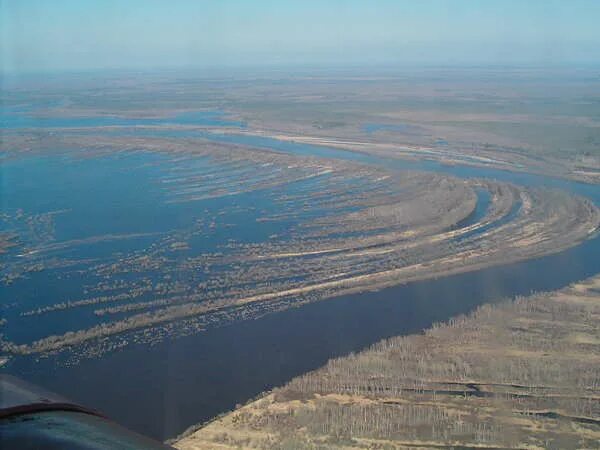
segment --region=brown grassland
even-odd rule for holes
[[[381,449],[417,448],[598,448],[600,440],[600,278],[595,277],[556,292],[544,293],[481,307],[469,315],[453,318],[447,323],[435,325],[421,334],[392,338],[378,343],[365,351],[329,361],[324,367],[304,375],[252,402],[197,429],[186,432],[174,446],[182,450],[247,448],[264,449],[376,448]]]

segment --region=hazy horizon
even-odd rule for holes
[[[42,72],[107,70],[143,70],[176,68],[269,67],[351,67],[371,65],[380,67],[486,65],[532,66],[578,64],[597,64],[600,59],[600,32],[596,24],[600,13],[600,2],[586,0],[568,1],[494,1],[476,4],[466,1],[429,0],[420,2],[388,1],[371,2],[346,1],[318,2],[314,1],[288,2],[232,0],[228,2],[154,1],[81,1],[61,0],[53,2],[4,0],[0,6],[2,73],[7,74]]]

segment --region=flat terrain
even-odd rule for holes
[[[232,133],[240,133],[237,124],[246,124],[245,133],[318,144],[336,145],[356,151],[396,158],[412,158],[548,174],[594,183],[600,182],[600,83],[595,68],[447,68],[380,70],[374,69],[364,73],[358,70],[274,72],[240,74],[222,73],[180,73],[175,79],[159,74],[114,74],[99,78],[72,75],[71,79],[49,78],[43,80],[44,89],[40,90],[33,79],[29,85],[6,89],[1,98],[4,104],[17,111],[28,110],[32,101],[41,107],[34,110],[36,119],[75,119],[69,127],[90,128],[90,122],[78,119],[88,117],[120,119],[104,122],[104,126],[150,126],[158,119],[192,111],[227,111],[230,121],[204,120],[205,127],[220,125]],[[25,150],[34,138],[47,139],[46,131],[21,134],[27,141],[13,146]],[[3,138],[8,142],[19,136],[6,133]],[[183,125],[189,128],[199,125],[188,119]],[[98,83],[102,83],[102,98],[96,96]],[[31,126],[33,122],[24,121],[22,126]]]
[[[355,293],[537,257],[567,249],[593,236],[600,222],[598,208],[590,199],[541,186],[446,174],[445,168],[458,164],[473,170],[502,169],[596,182],[598,100],[588,73],[516,71],[506,73],[432,70],[364,75],[358,73],[270,74],[222,79],[183,74],[175,80],[145,74],[133,85],[126,76],[53,78],[3,90],[2,157],[11,186],[0,222],[0,251],[7,255],[0,268],[0,283],[8,304],[1,351],[13,355],[34,355],[73,351],[72,363],[86,356],[95,357],[133,343],[155,343],[166,338],[196,333],[213,326],[344,294]],[[27,285],[48,291],[43,301],[35,297]],[[35,183],[23,183],[21,173],[35,173]],[[406,160],[444,165],[403,166]],[[517,124],[531,132],[515,133]],[[101,81],[103,96],[96,96]]]
[[[251,448],[257,449],[300,448],[444,448],[457,447],[480,448],[597,448],[600,438],[600,277],[595,277],[555,292],[536,294],[492,306],[484,305],[468,316],[462,316],[434,326],[421,334],[385,340],[360,353],[332,360],[322,368],[295,379],[286,385],[195,430],[191,430],[174,445],[181,450]]]
[[[292,79],[280,79],[266,88],[267,80],[255,80],[256,93],[241,84],[228,91],[228,107],[239,114],[254,130],[284,138],[338,146],[387,157],[429,159],[451,164],[467,164],[477,166],[492,166],[517,171],[523,170],[566,177],[594,183],[600,180],[600,114],[598,99],[598,78],[586,69],[506,69],[501,70],[445,69],[391,71],[363,74],[340,71],[336,73],[298,74]]]
[[[0,159],[3,187],[0,221],[0,295],[3,299],[0,341],[3,370],[50,384],[78,373],[84,379],[114,365],[126,378],[105,409],[126,419],[136,416],[119,412],[120,393],[154,389],[154,398],[136,429],[165,438],[324,363],[327,359],[407,331],[406,324],[419,323],[410,332],[497,298],[538,289],[556,289],[600,271],[600,187],[600,82],[594,69],[432,69],[426,70],[275,72],[224,74],[198,73],[101,73],[28,78],[0,92]],[[172,410],[155,406],[174,392],[169,384],[156,388],[164,359],[155,355],[208,339],[221,331],[230,335],[262,318],[274,322],[294,313],[345,305],[333,321],[372,312],[375,321],[395,299],[394,309],[409,301],[415,318],[390,315],[387,329],[370,324],[361,340],[353,340],[354,331],[334,337],[349,346],[323,345],[319,356],[280,373],[276,362],[256,380],[232,382],[212,404],[196,404],[212,387],[210,379],[190,399],[188,386],[207,373],[204,366],[181,359],[179,365],[167,368],[182,382]],[[366,406],[372,393],[348,378],[352,391],[299,389],[312,409],[322,398]],[[433,374],[435,397],[486,399],[500,395],[482,393],[494,387],[463,386],[441,374]],[[463,419],[465,430],[434,425],[427,440],[451,435],[469,442],[493,442],[497,428],[482,425],[474,435],[474,421]],[[325,417],[322,435],[349,436]],[[237,372],[240,365],[256,369],[254,349],[250,364],[230,361],[219,370]],[[374,307],[370,299],[390,295],[385,287],[405,292]],[[425,280],[440,281],[435,295],[421,296]],[[348,419],[361,439],[376,439],[369,430]],[[423,321],[429,299],[440,307],[436,317]],[[320,332],[306,340],[305,325],[298,327],[298,339],[319,344]],[[442,299],[447,279],[462,295]],[[314,424],[307,421],[301,428],[320,443]],[[388,409],[373,412],[376,423],[386,424]],[[399,384],[403,396],[417,393],[406,380]],[[407,430],[389,428],[380,437],[385,440]],[[363,305],[351,314],[345,299]],[[564,271],[561,261],[574,255],[575,261]],[[479,362],[475,361],[464,370],[470,376]],[[275,409],[287,402],[277,397]]]
[[[438,173],[381,168],[358,162],[289,154],[239,145],[182,138],[74,135],[51,139],[43,144],[59,147],[66,164],[82,156],[92,178],[94,164],[115,163],[111,177],[124,176],[128,158],[138,158],[138,170],[152,170],[152,183],[159,184],[161,199],[141,211],[171,224],[169,216],[161,218],[159,203],[174,216],[185,210],[187,225],[171,231],[146,230],[146,223],[124,230],[58,240],[56,225],[64,214],[74,214],[70,209],[34,213],[16,210],[4,219],[18,238],[3,271],[2,281],[14,291],[30,277],[61,268],[61,277],[89,277],[82,294],[48,300],[44,305],[17,304],[19,316],[9,318],[8,329],[60,314],[71,328],[24,342],[5,337],[1,348],[13,355],[48,354],[70,349],[75,363],[80,357],[97,356],[132,343],[155,343],[168,337],[188,335],[213,326],[335,296],[391,286],[406,282],[453,274],[559,252],[593,236],[600,223],[600,210],[589,200],[557,190],[520,187],[509,183],[479,179],[464,180]],[[279,223],[279,230],[259,239],[239,240],[234,232],[226,242],[218,238],[234,226],[241,235],[247,230],[246,216],[260,229]],[[151,241],[134,251],[115,251],[93,259],[87,249],[102,245],[119,247],[121,242]],[[72,316],[86,311],[90,319],[88,327],[73,328]],[[209,203],[219,208],[209,215],[202,207]],[[253,202],[236,200],[245,195],[255,195]],[[68,257],[78,250],[82,252],[79,258]],[[114,204],[115,196],[100,201]]]

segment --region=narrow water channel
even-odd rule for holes
[[[195,335],[160,343],[152,347],[133,346],[95,360],[86,360],[74,367],[57,366],[51,358],[38,361],[17,358],[11,365],[10,371],[83,404],[100,410],[126,426],[160,439],[173,437],[192,425],[207,420],[244,402],[265,390],[282,384],[294,377],[324,364],[328,359],[362,349],[386,337],[419,332],[433,323],[470,310],[481,304],[540,290],[553,290],[600,272],[600,237],[595,237],[573,248],[554,255],[432,280],[411,283],[375,292],[339,297],[251,320],[231,324]],[[560,188],[587,197],[600,205],[600,187],[534,175],[492,169],[443,165],[433,161],[408,161],[384,159],[338,149],[287,142],[261,137],[203,132],[201,136],[221,142],[231,142],[299,154],[347,159],[401,169],[415,169],[441,172],[464,178],[491,178],[523,185]],[[485,213],[485,195],[480,194],[475,216]],[[179,132],[166,131],[164,135],[181,136]]]

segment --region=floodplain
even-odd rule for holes
[[[470,274],[475,281],[494,269],[510,271],[536,267],[546,258],[585,251],[589,262],[564,269],[554,268],[542,288],[583,279],[597,262],[599,208],[596,104],[588,76],[580,73],[539,73],[535,71],[486,74],[484,82],[466,84],[482,74],[448,72],[365,75],[343,72],[282,76],[268,73],[229,79],[186,74],[175,80],[147,75],[132,85],[124,74],[107,75],[102,81],[85,75],[37,80],[3,90],[1,159],[4,188],[0,232],[0,294],[4,298],[0,341],[4,370],[19,375],[26,373],[60,390],[59,380],[98,361],[165,347],[214,330],[232,327],[336,299],[354,298],[405,286],[408,292],[419,283]],[[163,414],[148,408],[134,428],[161,438],[172,437],[187,427],[286,380],[274,375],[231,399],[184,415],[163,431],[149,425]],[[369,336],[344,351],[357,351],[387,336],[388,330],[405,333],[400,316],[396,328],[367,330]],[[482,293],[465,285],[465,300],[448,313],[468,312]],[[320,356],[286,374],[294,376],[323,364]],[[498,295],[524,291],[520,282],[517,287],[496,287]],[[84,391],[79,399],[103,401]],[[95,95],[99,81],[104,84],[102,99]],[[36,372],[41,365],[52,370],[48,376]],[[556,94],[550,101],[545,93],[553,86]],[[583,142],[562,138],[587,135]],[[115,405],[102,406],[118,416]],[[495,96],[483,96],[492,86]],[[517,133],[527,123],[532,129]]]
[[[182,450],[245,448],[445,448],[458,447],[481,448],[595,448],[600,438],[600,329],[600,279],[593,277],[564,289],[480,307],[469,315],[455,317],[444,323],[437,323],[422,333],[384,340],[359,353],[330,360],[324,367],[299,377],[197,430],[192,429],[174,445]]]

